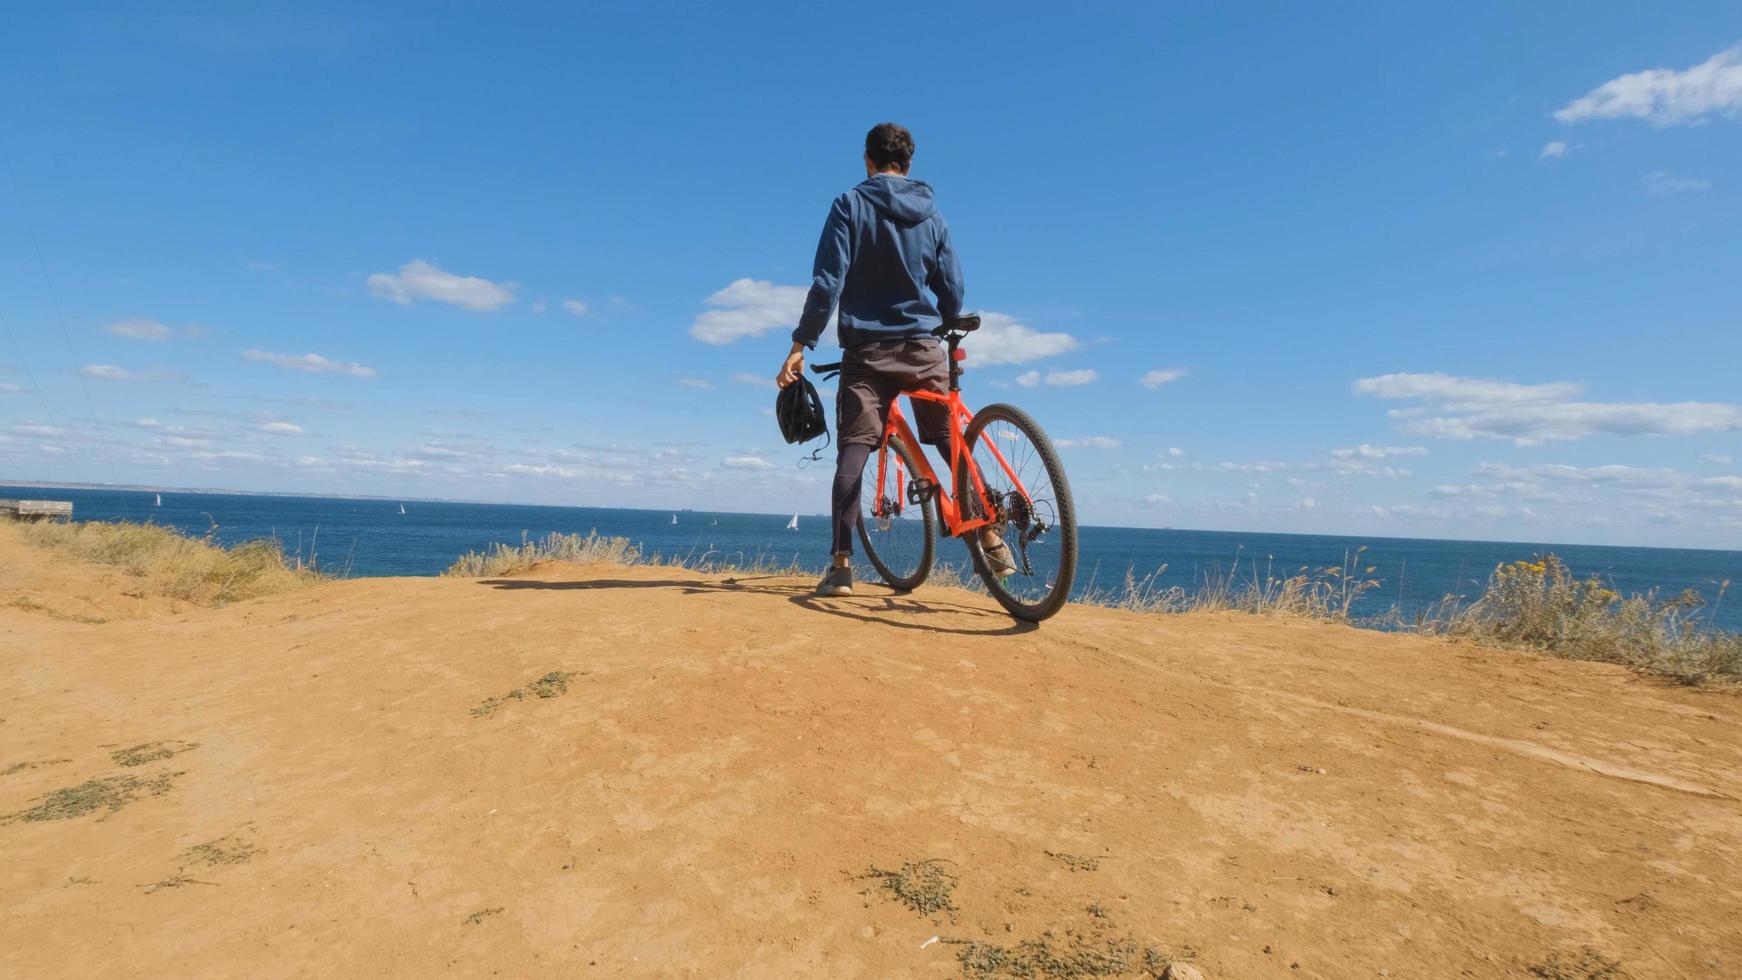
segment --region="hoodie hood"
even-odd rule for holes
[[[891,174],[879,174],[860,183],[853,190],[871,203],[881,212],[900,224],[913,225],[925,221],[936,212],[932,187],[925,182]]]

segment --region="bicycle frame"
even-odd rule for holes
[[[898,397],[891,406],[879,449],[893,439],[902,439],[918,463],[920,471],[908,476],[926,478],[936,489],[940,515],[950,537],[991,524],[989,516],[964,520],[958,503],[939,479],[902,413]],[[957,389],[944,394],[915,390],[900,393],[912,400],[925,400],[945,405],[949,415],[949,464],[952,477],[965,464],[974,490],[980,497],[982,514],[992,514],[995,510],[987,496],[987,490],[980,469],[967,449],[964,432],[972,416],[963,403]],[[900,460],[895,460],[893,478],[888,472],[891,454],[879,451],[877,465],[877,497],[872,510],[873,517],[882,517],[884,500],[892,499],[906,503],[907,481],[902,477]],[[987,438],[986,444],[999,466],[1026,500],[1032,505],[1032,498],[994,441]],[[894,494],[884,492],[886,487],[893,487]]]

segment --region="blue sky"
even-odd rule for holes
[[[225,4],[37,5],[10,18],[0,56],[0,478],[778,512],[825,510],[825,467],[799,468],[767,411],[828,201],[862,177],[858,148],[872,122],[900,120],[917,135],[914,175],[933,182],[965,265],[968,303],[990,326],[969,348],[968,400],[1021,403],[1062,443],[1084,519],[1105,524],[1742,548],[1742,14],[1733,3],[1678,4],[1644,17],[1626,4],[1310,5],[944,5],[940,8],[503,3],[492,5],[319,5],[238,14]]]

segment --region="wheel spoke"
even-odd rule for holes
[[[971,433],[970,453],[986,490],[984,505],[966,475],[957,482],[976,515],[989,505],[990,529],[1010,551],[1017,572],[1004,576],[986,575],[989,589],[1017,616],[1043,618],[1056,610],[1075,572],[1075,532],[1068,494],[1055,452],[1042,442],[1046,437],[1026,417],[1004,405],[984,410]],[[991,543],[971,532],[969,536],[982,547]]]
[[[892,444],[871,455],[861,478],[860,537],[868,558],[888,585],[898,588],[914,588],[929,570],[932,531],[928,504],[915,504],[907,499],[908,487],[913,478],[912,460],[897,446]],[[879,483],[880,463],[883,478]]]

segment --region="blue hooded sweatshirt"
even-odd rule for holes
[[[812,284],[792,340],[814,350],[832,309],[839,306],[838,337],[843,348],[876,341],[929,335],[945,319],[961,313],[963,294],[962,274],[945,221],[936,209],[931,186],[896,174],[877,174],[834,199],[815,256]],[[926,295],[927,288],[936,298],[935,305]]]

